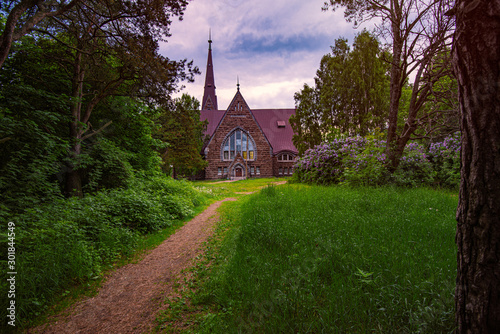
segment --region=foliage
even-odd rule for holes
[[[331,53],[323,56],[321,63],[316,75],[314,88],[305,85],[303,90],[295,94],[297,109],[296,114],[290,120],[295,132],[294,143],[301,153],[325,140],[329,133],[337,130],[346,135],[360,135],[364,136],[375,129],[383,126],[387,117],[389,89],[388,67],[386,61],[389,57],[379,44],[378,40],[366,30],[356,36],[351,50],[346,39],[340,38],[336,40]]]
[[[66,101],[66,108],[60,112],[68,118],[69,130],[64,135],[68,143],[67,159],[65,159],[65,194],[82,196],[82,175],[85,165],[84,147],[91,138],[105,129],[110,123],[101,121],[106,116],[102,114],[99,120],[92,116],[99,109],[104,110],[103,105],[110,97],[117,96],[138,100],[155,106],[169,100],[170,94],[177,89],[181,80],[192,80],[198,69],[185,60],[173,61],[159,54],[158,42],[167,36],[172,17],[182,17],[187,2],[183,0],[172,1],[158,0],[147,0],[139,5],[126,1],[76,1],[72,2],[71,8],[55,19],[47,20],[37,26],[35,39],[27,36],[26,40],[30,39],[42,61],[52,66],[53,72],[65,79],[61,99]],[[21,15],[28,16],[32,14],[31,4],[24,2],[28,8],[15,8]],[[35,66],[37,59],[33,56],[28,62],[26,66]],[[44,83],[34,77],[35,85],[42,89]],[[10,58],[16,58],[17,54],[13,52]],[[134,109],[130,104],[126,109]]]
[[[449,188],[458,189],[460,182],[460,149],[461,145],[460,138],[460,133],[456,133],[446,138],[441,142],[432,143],[429,149],[428,156],[433,166],[435,174],[435,178],[434,182],[439,186]]]
[[[163,143],[157,139],[153,138],[156,128],[155,121],[159,116],[159,108],[152,108],[141,102],[129,97],[114,97],[106,100],[104,105],[96,110],[93,116],[93,119],[99,120],[101,124],[112,121],[111,125],[105,129],[104,133],[105,137],[112,141],[118,147],[127,153],[127,160],[135,171],[158,171],[161,164],[161,159],[157,151],[163,147]]]
[[[8,220],[16,223],[16,247],[17,261],[16,294],[17,318],[21,324],[46,309],[58,294],[71,284],[85,282],[99,277],[106,268],[120,257],[131,255],[135,250],[142,234],[153,233],[171,225],[175,221],[192,215],[194,208],[205,203],[207,195],[197,190],[189,183],[159,175],[148,177],[138,177],[132,181],[128,189],[118,189],[102,191],[82,198],[59,199],[44,205],[38,205],[17,216],[10,216]],[[6,294],[6,271],[2,274],[1,293]],[[7,235],[3,234],[0,250],[6,255],[7,242],[3,239]],[[6,305],[7,299],[2,299],[2,308]],[[2,223],[2,231],[7,230]]]
[[[65,194],[64,186],[70,171],[68,165],[77,163],[83,189],[88,192],[127,186],[134,173],[139,172],[154,173],[160,170],[161,160],[158,151],[163,144],[160,140],[152,138],[158,113],[157,109],[129,96],[109,96],[95,107],[83,134],[78,160],[67,157],[71,141],[68,132],[70,101],[71,83],[59,61],[63,50],[57,42],[40,36],[34,38],[27,36],[16,45],[0,72],[0,151],[2,158],[0,162],[0,217],[7,219],[9,215],[19,214],[27,208],[53,201]]]
[[[376,17],[381,23],[377,25],[377,31],[392,49],[390,67],[390,89],[387,138],[387,156],[390,172],[396,170],[406,146],[416,135],[420,137],[424,131],[427,136],[438,129],[445,127],[448,120],[457,118],[458,109],[449,110],[451,101],[456,97],[451,70],[451,57],[450,48],[454,26],[454,18],[444,14],[454,6],[454,1],[416,1],[396,0],[392,2],[372,0],[329,0],[324,3],[323,10],[343,8],[346,20],[357,26]],[[406,109],[401,109],[401,98],[406,87],[412,88]],[[414,79],[411,85],[407,86],[410,79]],[[399,124],[403,124],[403,129],[398,129]]]
[[[25,208],[51,201],[61,196],[59,181],[61,177],[62,161],[67,151],[67,139],[60,134],[67,132],[66,125],[69,120],[62,111],[68,107],[64,87],[66,83],[57,70],[41,56],[40,48],[30,39],[26,39],[22,46],[17,48],[15,53],[0,71],[0,206],[0,218],[6,222],[8,212],[18,213]],[[31,63],[33,67],[27,65]]]
[[[97,142],[90,146],[86,155],[82,155],[82,160],[79,168],[84,170],[83,178],[84,188],[87,192],[94,192],[103,189],[109,189],[122,187],[126,187],[128,183],[133,176],[133,171],[128,159],[128,154],[108,140],[100,137]]]
[[[162,157],[164,163],[163,168],[168,174],[173,174],[175,178],[179,175],[188,177],[193,176],[207,165],[201,156],[201,152],[204,142],[204,133],[206,126],[206,122],[200,121],[200,104],[198,100],[184,93],[182,97],[175,100],[165,106],[159,118],[158,122],[160,126],[155,136],[165,143],[167,147],[163,150]]]
[[[391,174],[387,168],[387,159],[385,153],[385,142],[380,139],[381,133],[366,138],[360,137],[351,137],[343,139],[337,139],[308,150],[297,162],[294,177],[300,182],[315,184],[342,184],[351,186],[368,185],[380,185],[390,183],[400,186],[409,187],[437,185],[453,189],[459,182],[459,141],[455,138],[447,138],[444,142],[432,144],[428,153],[422,145],[415,142],[408,144],[397,169]]]
[[[345,167],[343,175],[343,184],[351,186],[358,186],[381,185],[387,183],[389,179],[389,175],[385,166],[386,159],[385,154],[385,146],[383,141],[381,138],[382,134],[377,134],[373,136],[369,136],[366,138],[364,148],[357,154],[350,154],[345,156],[342,162]]]
[[[317,93],[315,88],[310,87],[306,83],[300,92],[295,93],[294,97],[296,102],[296,109],[295,114],[291,116],[289,120],[294,132],[293,138],[293,142],[299,153],[301,154],[308,149],[320,144],[323,140],[322,136],[321,115],[320,111],[317,107],[319,104]]]
[[[427,158],[424,147],[416,143],[411,143],[406,146],[405,152],[401,158],[397,169],[391,176],[391,180],[395,185],[410,187],[431,185],[434,179],[434,175],[432,165]]]
[[[213,271],[194,301],[210,306],[210,311],[200,320],[199,331],[203,333],[230,333],[245,332],[276,333],[281,332],[328,333],[450,333],[454,326],[454,306],[453,297],[455,274],[454,220],[457,196],[447,192],[424,189],[368,188],[350,189],[334,187],[287,186],[268,188],[244,202],[240,210],[229,211],[220,224],[231,224],[232,230],[220,248],[221,253],[214,256]]]
[[[344,139],[336,139],[329,143],[325,143],[307,151],[297,162],[294,175],[301,182],[327,185],[332,184],[345,183],[354,185],[357,184],[369,184],[374,185],[383,183],[386,178],[384,171],[385,156],[383,152],[383,142],[375,139],[370,140],[357,136]]]

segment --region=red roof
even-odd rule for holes
[[[222,110],[201,110],[200,115],[201,122],[202,121],[208,120],[208,123],[207,128],[205,134],[209,136],[211,138],[213,134],[218,125],[226,111]]]
[[[273,149],[273,153],[276,154],[283,151],[289,151],[296,154],[298,151],[293,144],[292,139],[294,133],[289,121],[291,115],[295,114],[295,109],[257,109],[251,111],[271,145]]]
[[[256,109],[251,111],[267,139],[271,145],[275,154],[285,151],[289,151],[297,154],[298,151],[293,144],[292,140],[294,132],[289,122],[289,117],[295,113],[295,109]],[[212,138],[215,131],[226,111],[224,110],[201,110],[201,114],[200,117],[202,121],[207,120],[208,124],[205,134]]]

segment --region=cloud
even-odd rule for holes
[[[239,76],[242,87],[241,91],[251,108],[294,108],[293,94],[302,88],[304,83],[312,84],[322,56],[329,52],[336,38],[345,37],[352,40],[356,32],[349,23],[345,22],[342,11],[336,12],[321,12],[322,1],[286,0],[254,0],[250,1],[236,0],[193,0],[189,2],[183,21],[173,23],[171,29],[172,35],[167,43],[160,45],[160,52],[171,59],[192,59],[202,72],[196,79],[195,83],[188,83],[183,91],[201,100],[203,93],[204,78],[208,48],[208,30],[212,30],[214,66],[219,108],[223,109],[227,107],[236,92],[236,77]]]
[[[231,57],[253,57],[256,53],[257,55],[268,54],[277,54],[283,57],[289,56],[292,53],[303,51],[313,52],[319,50],[323,51],[325,42],[328,37],[322,34],[311,35],[301,34],[287,36],[285,35],[271,35],[259,37],[251,34],[242,34],[236,38],[235,42],[228,51]]]

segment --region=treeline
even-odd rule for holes
[[[165,165],[168,173],[174,166],[183,175],[192,175],[204,166],[200,156],[203,126],[199,119],[199,103],[188,95],[176,100],[169,98],[183,80],[193,80],[198,69],[186,60],[174,61],[160,55],[158,42],[164,38],[172,17],[181,15],[186,3],[156,1],[164,12],[160,14],[153,9],[137,8],[129,2],[77,2],[61,15],[48,18],[13,44],[0,72],[0,216],[4,219],[27,208],[65,196],[81,196],[100,190],[126,186],[136,173],[156,173]],[[5,36],[10,18],[7,14],[16,8],[2,7],[1,27]],[[27,11],[23,19],[31,19]]]
[[[458,86],[451,69],[451,45],[455,22],[453,16],[444,14],[454,6],[452,1],[424,2],[402,1],[390,8],[373,1],[325,1],[324,11],[345,6],[345,18],[356,26],[360,23],[377,18],[381,19],[374,32],[362,31],[355,38],[351,45],[345,37],[336,40],[331,52],[322,58],[313,86],[305,85],[303,89],[295,94],[297,113],[289,120],[295,132],[294,143],[300,154],[321,144],[356,136],[368,137],[383,134],[385,167],[389,173],[394,173],[405,156],[408,145],[415,143],[429,147],[432,143],[441,142],[449,136],[459,131]]]

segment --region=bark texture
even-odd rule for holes
[[[460,197],[457,212],[457,229],[456,240],[458,251],[457,258],[456,315],[458,333],[500,333],[500,0],[457,0],[455,10],[457,22],[454,44],[453,61],[454,68],[459,84],[459,98],[461,113],[462,147],[462,163]]]

